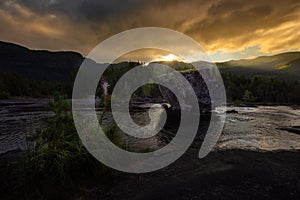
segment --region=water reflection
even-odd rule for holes
[[[283,130],[279,130],[278,127],[283,126],[300,126],[300,110],[282,106],[276,107],[241,108],[237,107],[230,108],[238,111],[238,114],[227,114],[224,130],[217,144],[216,149],[241,149],[262,150],[266,151],[275,150],[283,150],[300,149],[300,136]],[[46,127],[45,119],[53,115],[53,113],[41,108],[46,105],[48,101],[37,101],[26,104],[22,103],[12,102],[8,104],[0,104],[0,154],[11,151],[22,150],[26,149],[26,136]],[[139,151],[144,150],[151,151],[161,148],[171,142],[177,131],[180,123],[180,118],[176,113],[172,116],[168,116],[167,122],[162,130],[156,135],[152,137],[144,139],[135,138],[124,133],[118,129],[125,148],[131,151]],[[136,123],[143,126],[148,124],[150,119],[148,114],[147,109],[142,109],[131,112],[132,120]],[[198,133],[192,147],[199,149],[208,127],[208,122],[202,120],[200,123]],[[111,112],[106,112],[103,124],[104,127],[114,123]],[[160,115],[162,109],[158,104],[154,110],[156,117],[152,119],[158,124],[160,120]],[[98,115],[102,114],[99,110]]]

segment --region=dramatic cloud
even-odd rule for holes
[[[0,4],[0,40],[15,42],[33,48],[56,50],[69,50],[78,51],[85,55],[100,42],[106,38],[121,31],[144,26],[155,26],[169,28],[180,31],[196,39],[210,54],[214,60],[224,60],[234,58],[245,58],[260,55],[300,49],[300,0],[287,0],[283,1],[275,0],[247,0],[243,1],[235,0],[213,0],[209,1],[201,0],[154,0],[150,1],[134,0],[112,0],[108,1],[100,0],[2,0]]]

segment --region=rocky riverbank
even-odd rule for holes
[[[132,174],[120,173],[114,182],[113,187],[106,191],[101,188],[95,187],[91,189],[85,194],[80,197],[83,199],[180,199],[300,199],[300,151],[259,152],[238,150],[216,151],[213,152],[203,159],[198,159],[197,155],[198,151],[191,150],[174,163],[164,169],[154,172],[146,174]]]

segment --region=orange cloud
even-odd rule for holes
[[[34,1],[4,0],[0,5],[0,26],[4,27],[0,33],[0,39],[23,44],[32,48],[40,48],[52,50],[72,50],[81,52],[85,55],[101,41],[114,34],[133,28],[148,26],[155,26],[169,28],[182,32],[194,38],[211,54],[218,52],[242,52],[249,47],[258,46],[260,53],[273,53],[290,50],[300,49],[300,0],[288,0],[284,1],[276,0],[247,0],[243,1],[233,0],[214,0],[210,1],[200,0],[184,0],[178,1],[170,0],[160,1],[162,0],[144,1],[134,0],[126,2],[113,0],[108,2],[96,0],[84,1]],[[176,44],[181,47],[189,51],[189,47],[185,47],[184,44]],[[152,53],[153,57],[161,55]],[[143,57],[138,55],[134,57]]]

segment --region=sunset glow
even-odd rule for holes
[[[174,60],[178,61],[182,60],[181,59],[173,54],[169,54],[165,56],[161,56],[161,57],[157,59],[160,61],[176,61]]]
[[[70,2],[62,1],[51,1],[36,4],[32,1],[3,0],[0,4],[0,27],[5,27],[0,33],[2,40],[19,44],[32,49],[65,50],[79,52],[85,56],[100,42],[117,33],[139,27],[162,27],[172,29],[183,33],[195,39],[209,54],[213,61],[222,61],[267,55],[299,50],[300,25],[299,20],[300,14],[299,10],[300,6],[298,0],[276,1],[259,1],[259,0],[244,2],[228,0],[221,1],[217,0],[207,1],[197,0],[185,1],[176,1],[166,0],[163,4],[157,0],[141,3],[135,0],[129,2],[125,4],[114,1],[74,1]],[[157,54],[148,55],[147,61],[154,60],[161,56]],[[169,61],[175,59],[172,55],[166,55],[162,60]],[[189,47],[179,44],[182,49],[189,51]],[[100,12],[103,10],[114,10],[113,15],[109,12]],[[156,38],[163,43],[163,38]],[[165,12],[161,11],[162,5]],[[144,12],[146,8],[150,12]],[[137,58],[143,57],[137,54]],[[174,12],[179,14],[174,16]]]

